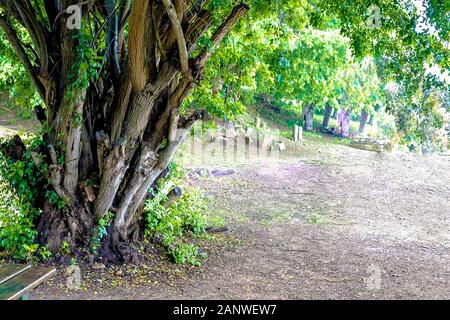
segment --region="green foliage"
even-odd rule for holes
[[[33,207],[38,195],[39,185],[43,183],[43,177],[31,158],[31,153],[25,152],[23,161],[13,161],[0,155],[0,192],[2,200],[0,203],[0,249],[4,255],[20,260],[26,260],[34,248],[33,244],[36,233],[33,221],[42,213]],[[30,144],[38,144],[41,142],[35,140]],[[7,144],[12,142],[0,141],[1,144]],[[37,248],[32,253],[36,252]]]
[[[33,203],[39,195],[37,186],[43,182],[43,178],[38,169],[35,165],[31,158],[31,153],[25,153],[23,161],[13,161],[9,159],[0,158],[1,163],[0,168],[0,174],[2,178],[7,180],[12,188],[14,190],[23,197],[24,202]]]
[[[146,213],[146,228],[145,232],[148,239],[156,239],[160,242],[174,262],[182,264],[187,263],[197,266],[201,264],[201,261],[204,256],[196,245],[190,242],[194,238],[201,236],[204,232],[206,225],[206,221],[203,213],[206,210],[207,202],[204,196],[198,189],[189,186],[184,187],[182,197],[175,202],[167,209],[163,204],[168,200],[167,195],[172,188],[180,184],[185,176],[185,172],[176,165],[172,164],[170,174],[166,179],[162,179],[159,183],[153,199],[147,201],[145,209]]]
[[[0,196],[2,200],[0,203],[0,251],[4,256],[19,260],[25,260],[29,259],[31,255],[37,255],[43,258],[49,258],[48,253],[45,248],[40,248],[34,243],[37,233],[35,229],[35,222],[42,214],[40,210],[36,208],[36,202],[42,200],[38,190],[46,189],[45,195],[51,203],[55,204],[58,208],[63,209],[65,205],[64,201],[58,197],[56,193],[48,183],[45,178],[48,169],[44,160],[38,169],[32,158],[31,151],[43,146],[44,144],[41,138],[42,134],[38,134],[29,138],[24,141],[27,147],[27,151],[23,154],[23,160],[19,161],[14,161],[0,154]],[[4,141],[0,140],[0,144],[8,144],[12,141]]]
[[[46,194],[45,195],[46,199],[52,204],[56,206],[59,210],[63,210],[64,209],[66,204],[63,198],[62,200],[57,193],[53,190],[47,190]]]
[[[91,249],[93,253],[97,253],[98,250],[100,246],[102,239],[107,235],[107,231],[114,217],[114,215],[112,212],[108,212],[106,215],[99,220],[98,225],[95,231],[94,230],[94,235],[91,241]]]
[[[270,68],[270,57],[277,48],[288,45],[289,41],[293,34],[291,26],[304,26],[307,20],[305,9],[306,1],[273,1],[269,2],[256,0],[249,3],[252,7],[249,17],[242,20],[233,33],[225,39],[208,62],[204,79],[185,102],[185,107],[204,108],[214,115],[230,121],[244,112],[246,106],[255,102],[255,98],[264,88],[268,89],[274,86],[275,77]],[[215,1],[214,3],[222,7],[224,1]],[[228,1],[228,7],[233,1]]]
[[[432,140],[436,143],[442,135],[442,130],[446,125],[441,116],[431,115],[426,104],[412,102],[418,91],[449,89],[447,83],[435,72],[430,72],[430,67],[443,71],[449,68],[449,51],[444,40],[448,38],[449,6],[437,1],[426,1],[422,8],[411,1],[403,2],[384,0],[374,2],[367,0],[357,2],[345,0],[305,1],[263,1],[255,0],[248,3],[253,7],[249,17],[243,20],[218,49],[208,63],[205,78],[185,103],[185,107],[205,108],[213,114],[226,119],[232,119],[237,114],[244,112],[247,105],[256,103],[255,97],[268,96],[271,105],[298,111],[304,104],[314,103],[320,111],[328,101],[335,108],[351,108],[354,114],[359,114],[364,109],[372,115],[381,106],[397,118],[398,129],[405,137],[402,142],[412,145],[426,145]],[[403,88],[404,103],[399,107],[391,108],[396,102],[386,97],[382,87],[393,80]],[[370,7],[375,4],[380,10],[380,28],[370,26]],[[231,1],[213,1],[214,6],[224,5],[228,9]]]
[[[347,109],[351,109],[355,113],[359,114],[364,108],[369,114],[374,114],[376,106],[381,104],[381,101],[383,97],[381,88],[382,88],[373,59],[367,58],[359,62],[354,61],[350,61],[346,68],[342,69],[338,74],[340,84],[338,91],[340,95],[338,99],[340,104],[335,107],[340,106]]]
[[[351,3],[347,0],[325,0],[317,3],[318,11],[322,17],[328,18],[333,15],[339,19],[342,33],[350,39],[352,50],[357,57],[372,56],[376,58],[380,74],[385,82],[394,81],[405,86],[405,94],[411,97],[418,89],[427,90],[433,87],[445,86],[444,82],[428,72],[428,66],[434,66],[442,70],[449,70],[449,50],[445,43],[448,38],[449,26],[448,22],[449,12],[449,5],[437,4],[437,1],[400,1],[380,0],[375,2],[380,10],[380,23],[379,28],[372,27],[367,22],[370,13],[368,9],[374,2],[369,0],[365,0]],[[430,81],[433,77],[435,81]]]
[[[34,240],[37,234],[34,227],[33,218],[40,213],[34,209],[25,201],[14,194],[3,180],[0,184],[0,196],[2,200],[0,203],[0,255],[6,257],[19,260],[26,260],[37,251],[38,247],[34,245]]]
[[[450,129],[449,123],[450,117],[449,92],[445,89],[436,88],[432,90],[418,90],[413,97],[406,95],[402,86],[391,85],[385,89],[388,93],[387,106],[392,112],[396,114],[396,130],[400,136],[400,142],[408,146],[411,151],[422,151],[426,153],[444,150],[448,144],[448,140]]]
[[[94,80],[98,79],[99,75],[98,69],[99,71],[105,58],[101,55],[99,53],[102,48],[94,48],[92,45],[93,36],[89,30],[82,29],[79,34],[76,34],[75,38],[78,42],[75,62],[72,66],[69,78],[71,85],[70,89],[73,91],[82,90],[86,89],[89,84]]]
[[[175,263],[180,264],[185,264],[187,263],[195,266],[199,266],[200,262],[199,258],[206,258],[205,254],[199,252],[199,248],[195,245],[191,243],[178,243],[178,244],[170,246],[168,250],[169,253],[173,259]]]
[[[45,246],[39,248],[38,253],[40,258],[45,261],[46,260],[50,259],[52,256],[52,254],[49,249]]]
[[[32,115],[29,110],[36,105],[41,104],[41,100],[22,64],[12,48],[7,41],[5,36],[0,29],[0,92],[7,92],[10,99],[6,102],[12,106],[18,107],[19,115],[24,118],[28,118]],[[28,35],[23,29],[19,28],[19,35],[24,43],[30,44],[30,40]]]
[[[34,243],[36,232],[34,224],[34,220],[40,216],[41,212],[35,208],[35,203],[39,196],[39,188],[44,182],[44,177],[42,173],[41,168],[37,168],[32,159],[31,152],[27,151],[23,156],[23,161],[14,161],[5,157],[4,155],[0,153],[0,196],[2,200],[0,203],[0,252],[4,256],[19,260],[27,260],[33,254],[37,252],[38,248]],[[43,141],[40,138],[34,137],[25,141],[30,148],[37,148],[43,145]],[[0,145],[5,146],[13,142],[0,139]]]
[[[274,105],[289,109],[299,109],[304,104],[313,103],[321,109],[327,102],[338,108],[347,101],[350,107],[358,109],[364,108],[372,110],[379,84],[373,64],[356,62],[350,51],[350,40],[342,36],[336,28],[336,23],[332,21],[322,30],[305,28],[306,22],[296,26],[302,30],[294,28],[279,15],[270,15],[239,28],[227,38],[208,63],[205,79],[186,102],[190,107],[205,108],[214,115],[229,119],[245,110],[245,106],[255,102],[255,97],[268,96]],[[303,21],[307,21],[306,11],[302,11],[301,17]],[[336,29],[328,29],[330,25]]]
[[[71,252],[71,250],[70,245],[67,240],[63,240],[65,241],[62,241],[59,252],[65,254],[69,255]]]

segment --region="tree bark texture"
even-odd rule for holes
[[[248,11],[249,7],[242,3],[236,5],[217,22],[213,17],[214,6],[207,0],[113,0],[81,2],[77,0],[49,0],[44,3],[45,14],[30,0],[0,0],[4,14],[0,14],[0,26],[31,78],[45,105],[35,109],[40,121],[49,127],[49,133],[43,137],[47,147],[42,150],[31,150],[40,164],[40,159],[48,165],[47,181],[65,204],[64,209],[59,209],[43,198],[40,208],[43,213],[37,225],[39,242],[48,246],[54,252],[58,251],[62,242],[67,241],[72,247],[88,247],[98,222],[109,212],[115,214],[107,235],[103,242],[101,252],[108,260],[120,262],[137,260],[133,244],[140,238],[138,228],[142,205],[149,189],[165,170],[194,123],[203,115],[197,111],[181,118],[178,111],[184,98],[202,77],[205,65],[213,50]],[[80,86],[74,79],[82,78],[87,72],[80,67],[81,34],[85,31],[67,28],[67,21],[70,17],[67,10],[72,5],[82,5],[83,23],[89,25],[89,45],[105,58],[101,67],[95,71],[99,77],[92,77]],[[20,158],[25,148],[19,137],[15,137],[17,150],[2,150],[6,156]],[[199,38],[211,34],[211,46],[203,49],[197,46]],[[24,44],[19,36],[19,27],[27,31],[32,45]]]

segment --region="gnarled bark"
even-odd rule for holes
[[[196,112],[187,118],[180,118],[178,111],[183,100],[196,83],[201,79],[205,65],[213,50],[224,38],[238,21],[250,8],[244,4],[237,4],[219,25],[213,26],[212,12],[208,10],[208,0],[135,0],[131,2],[120,0],[107,0],[104,7],[97,2],[82,2],[84,15],[95,15],[96,19],[84,19],[82,23],[91,23],[94,34],[90,40],[93,47],[103,47],[97,42],[105,41],[106,50],[100,53],[106,57],[97,77],[90,79],[88,84],[73,86],[74,80],[81,76],[75,68],[82,58],[78,53],[81,30],[68,30],[66,23],[68,18],[67,9],[70,5],[79,5],[79,0],[45,1],[45,15],[38,17],[30,1],[0,1],[0,5],[10,16],[0,15],[0,25],[33,81],[45,104],[46,109],[36,108],[41,123],[47,122],[51,130],[44,139],[48,145],[44,150],[31,150],[37,166],[47,165],[46,177],[48,184],[40,190],[44,196],[49,185],[65,203],[64,208],[56,206],[43,197],[39,205],[43,212],[37,227],[39,234],[38,241],[57,253],[63,240],[75,247],[88,246],[100,219],[110,212],[115,214],[107,236],[103,241],[101,253],[113,261],[136,261],[134,242],[138,240],[141,211],[149,189],[164,172],[192,126],[202,115]],[[1,149],[6,156],[20,160],[26,147],[17,140],[13,147]],[[19,39],[16,23],[27,30],[33,43],[27,49]],[[198,39],[212,30],[211,47],[196,51]],[[124,32],[128,24],[128,33]]]

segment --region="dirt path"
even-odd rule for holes
[[[301,145],[289,145],[289,152],[280,159],[264,159],[258,163],[235,166],[236,174],[227,177],[198,179],[193,182],[215,199],[211,209],[213,214],[225,217],[235,237],[241,240],[238,245],[231,245],[219,253],[212,255],[201,270],[192,271],[176,280],[176,285],[169,281],[153,281],[151,285],[133,287],[126,284],[98,293],[65,291],[57,281],[36,291],[34,298],[172,299],[363,299],[450,298],[450,157],[435,156],[426,158],[409,155],[382,155],[333,144],[311,141]],[[205,165],[212,168],[224,165],[214,162]]]
[[[6,138],[26,131],[30,132],[36,131],[39,125],[38,121],[32,115],[30,119],[25,119],[17,114],[17,110],[5,107],[2,100],[6,100],[5,95],[0,93],[0,138]]]

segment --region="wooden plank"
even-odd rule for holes
[[[28,293],[35,288],[47,280],[56,273],[56,269],[52,269],[39,267],[33,267],[29,268],[18,275],[10,279],[6,282],[0,285],[0,300],[15,300],[20,299],[24,295]]]
[[[0,266],[0,285],[12,278],[18,275],[26,270],[31,267],[31,265],[15,264],[5,264],[7,265]]]

